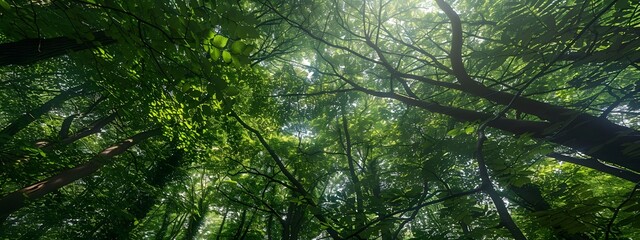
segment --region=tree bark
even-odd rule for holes
[[[137,134],[128,139],[124,140],[105,149],[88,162],[73,168],[65,170],[56,175],[45,180],[23,188],[7,195],[0,199],[0,220],[4,221],[8,215],[16,211],[26,205],[27,201],[33,201],[49,193],[57,190],[77,180],[90,175],[94,173],[107,163],[107,161],[116,156],[123,153],[131,147],[151,137],[162,134],[160,129],[155,129]]]
[[[219,240],[221,238],[223,229],[224,229],[225,223],[226,222],[229,211],[230,210],[225,209],[225,210],[222,221],[219,226],[218,229],[216,237],[216,240]],[[267,229],[268,233],[269,233],[270,229],[269,228]],[[267,235],[271,236],[269,234]]]
[[[26,39],[14,42],[0,44],[0,66],[15,65],[27,65],[32,64],[38,61],[60,56],[73,52],[89,49],[99,46],[103,46],[115,43],[116,40],[108,36],[102,31],[97,31],[90,34],[95,38],[91,40],[80,40],[64,36],[44,39]]]
[[[487,193],[493,202],[500,219],[500,224],[509,230],[509,231],[516,240],[526,240],[526,237],[513,219],[500,195],[496,191],[490,178],[484,157],[483,150],[484,143],[487,139],[484,132],[489,122],[485,122],[484,124],[481,124],[477,131],[478,138],[476,146],[475,156],[478,167],[479,173],[482,183],[481,187],[483,192]]]
[[[318,206],[313,200],[312,196],[305,188],[300,181],[297,180],[293,175],[286,167],[282,160],[271,146],[267,142],[259,131],[255,129],[250,126],[245,122],[232,110],[230,116],[233,117],[246,129],[257,137],[262,146],[266,149],[268,153],[274,161],[282,173],[293,186],[291,189],[299,194],[304,197],[305,204],[308,204],[311,209],[312,215],[323,224],[328,228],[325,230],[334,240],[343,239],[338,231],[332,227],[327,217],[323,215]]]
[[[613,123],[605,119],[591,116],[587,114],[581,114],[568,123],[522,120],[503,118],[499,118],[489,123],[487,126],[517,135],[529,134],[531,137],[548,141],[565,146],[609,163],[614,164],[640,173],[640,132]],[[380,92],[365,88],[347,79],[342,79],[358,90],[373,96],[394,99],[411,106],[417,107],[430,112],[446,115],[462,122],[480,122],[492,119],[495,115],[442,105],[417,99],[394,93]],[[627,173],[622,175],[618,173],[630,171],[611,171],[611,169],[605,169],[599,164],[579,164],[587,167],[626,179],[630,177]]]
[[[83,129],[76,133],[63,139],[56,143],[52,143],[45,146],[43,146],[43,150],[48,150],[55,147],[67,145],[85,137],[99,132],[108,124],[113,121],[117,117],[117,113],[113,113],[108,116],[97,120],[88,127]]]

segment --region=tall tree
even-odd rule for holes
[[[170,239],[512,239],[630,239],[639,237],[640,201],[637,183],[640,179],[639,88],[637,82],[640,54],[638,2],[624,0],[562,1],[408,0],[202,1],[198,0],[154,1],[87,0],[27,1],[0,0],[0,159],[1,238],[35,239],[139,238]]]

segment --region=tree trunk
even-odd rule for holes
[[[226,208],[225,210],[222,221],[219,226],[218,229],[216,237],[216,240],[219,240],[221,238],[222,234],[229,211]],[[269,229],[266,230],[269,232]]]
[[[292,201],[289,201],[287,209],[286,218],[282,222],[282,235],[281,240],[295,240],[299,239],[303,224],[304,217],[306,210],[306,206]],[[293,196],[295,197],[295,192]]]
[[[557,160],[571,163],[589,168],[615,176],[629,181],[633,183],[637,183],[640,182],[640,174],[623,169],[601,163],[595,159],[585,159],[568,156],[557,153],[551,153],[546,156],[548,156],[557,159]]]
[[[166,233],[171,221],[169,219],[171,214],[171,210],[173,205],[170,199],[165,205],[165,211],[163,215],[162,222],[160,227],[155,233],[154,240],[161,240],[166,239],[165,237]]]
[[[204,221],[205,217],[208,212],[208,206],[205,200],[206,196],[203,195],[199,200],[197,206],[197,212],[190,214],[185,235],[183,239],[186,240],[192,240],[196,239],[198,232]]]
[[[4,221],[8,215],[25,206],[27,201],[33,201],[49,193],[57,190],[81,178],[91,175],[101,168],[107,161],[116,156],[123,153],[131,147],[151,137],[162,134],[160,129],[155,129],[137,134],[128,139],[120,142],[105,149],[88,162],[73,168],[65,170],[56,175],[45,180],[26,187],[9,194],[0,199],[0,220]]]
[[[353,158],[351,137],[349,132],[347,119],[343,109],[342,122],[342,130],[344,133],[344,137],[340,136],[340,143],[345,152],[347,158],[349,170],[349,177],[354,191],[356,195],[356,199],[355,216],[356,221],[353,227],[353,230],[357,230],[366,224],[366,218],[364,209],[362,187],[361,183],[355,169],[355,159]]]
[[[72,52],[90,49],[95,47],[108,45],[116,42],[116,40],[108,36],[102,30],[91,33],[95,39],[78,41],[78,39],[67,37],[59,37],[44,39],[26,39],[14,42],[0,44],[0,66],[13,65],[29,65],[41,60],[61,56]]]
[[[133,196],[132,203],[129,207],[123,210],[129,213],[113,219],[109,222],[110,227],[104,237],[104,239],[124,239],[128,238],[130,233],[135,227],[135,220],[140,220],[144,219],[152,208],[157,202],[159,195],[154,192],[153,189],[148,189],[140,194]],[[147,184],[156,189],[163,189],[172,180],[171,176],[174,175],[181,163],[183,152],[176,149],[172,155],[164,159],[152,170],[147,179]]]
[[[67,90],[61,93],[45,103],[39,107],[31,110],[12,122],[6,127],[0,131],[0,147],[4,146],[15,134],[26,127],[31,123],[43,115],[47,113],[53,108],[58,106],[68,99],[77,95],[82,88],[82,86],[78,86]]]
[[[374,159],[370,161],[368,165],[368,169],[372,179],[372,187],[371,191],[372,193],[373,199],[383,199],[382,196],[382,184],[380,179],[379,170],[379,165],[378,161]],[[391,227],[393,226],[393,220],[388,221],[380,221],[380,235],[382,240],[389,240],[393,239],[393,235]],[[385,206],[383,201],[376,201],[382,205],[373,207],[376,209],[376,213],[379,218],[384,218],[388,213]],[[374,200],[372,200],[372,202],[377,202]]]
[[[246,214],[247,210],[245,209],[243,209],[243,210],[240,217],[240,224],[239,222],[237,229],[236,227],[236,231],[234,234],[234,238],[232,239],[240,239],[241,233],[242,235],[242,230],[243,230],[246,219]]]

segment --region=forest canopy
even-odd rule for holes
[[[540,239],[640,239],[640,2],[629,0],[552,1],[548,0],[402,0],[303,0],[287,1],[253,0],[223,1],[191,0],[158,1],[154,0],[0,0],[0,239]]]

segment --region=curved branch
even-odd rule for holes
[[[520,240],[526,240],[526,238],[520,229],[517,225],[513,220],[505,204],[501,197],[497,192],[494,187],[489,175],[484,158],[483,150],[482,150],[484,142],[486,138],[484,131],[487,125],[483,123],[479,128],[477,132],[478,136],[475,155],[477,161],[479,172],[480,177],[482,181],[482,187],[483,191],[489,195],[493,202],[499,215],[501,224],[506,227],[515,239]]]

